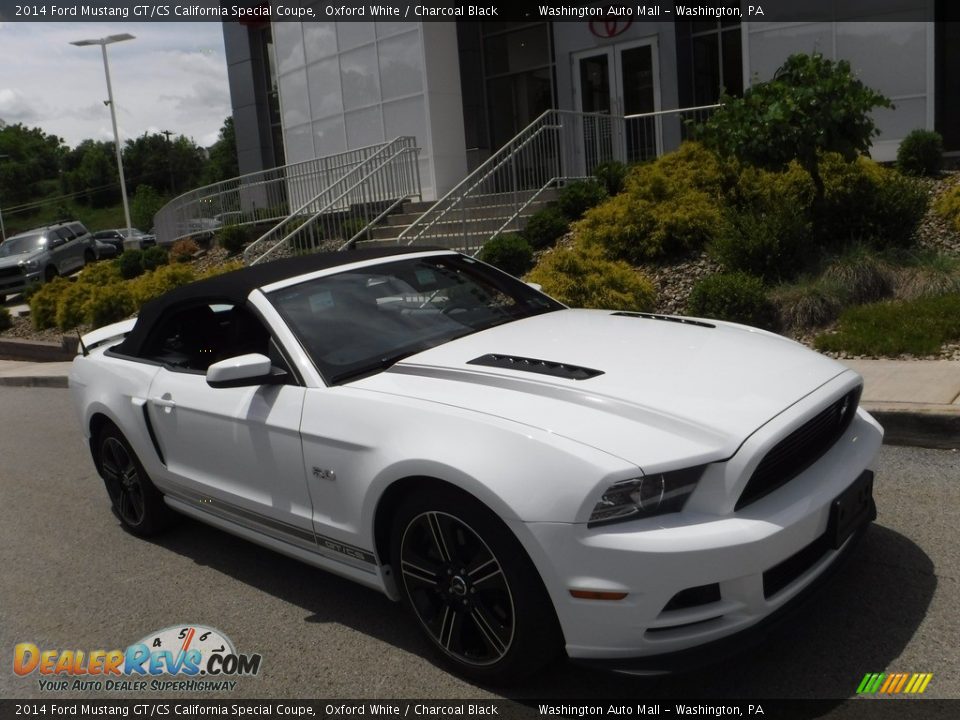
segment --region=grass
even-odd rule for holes
[[[906,301],[891,301],[853,307],[841,313],[836,333],[822,334],[815,339],[815,347],[819,350],[861,355],[896,357],[904,354],[921,355],[937,354],[945,342],[960,340],[960,292],[936,297],[927,297]]]
[[[78,220],[92,231],[126,226],[122,204],[100,208],[93,208],[72,202],[44,205],[30,213],[4,213],[3,218],[7,237],[34,228],[50,224],[62,219]]]

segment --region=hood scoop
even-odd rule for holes
[[[528,372],[575,380],[587,380],[605,373],[599,370],[546,360],[498,354],[487,354],[466,362],[470,365],[477,365]]]
[[[685,317],[649,313],[620,311],[611,313],[612,316],[632,317],[664,321],[713,329],[715,325],[710,323]]]

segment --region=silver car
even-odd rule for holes
[[[9,238],[0,245],[0,302],[5,302],[7,295],[22,292],[33,284],[47,282],[59,275],[69,274],[98,259],[96,243],[81,222],[72,221],[34,229]]]

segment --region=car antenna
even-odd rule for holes
[[[84,343],[81,335],[78,328],[75,328],[75,332],[76,332],[81,350],[84,357],[88,356],[89,352],[86,347]]]

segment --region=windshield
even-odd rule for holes
[[[518,280],[470,258],[453,254],[396,261],[322,277],[271,293],[269,299],[281,313],[327,381],[332,384],[341,383],[380,371],[409,355],[500,324],[564,308],[559,304]]]
[[[11,238],[0,245],[0,257],[10,256],[19,254],[30,253],[43,248],[46,242],[45,236],[38,234],[33,235],[28,235]]]

